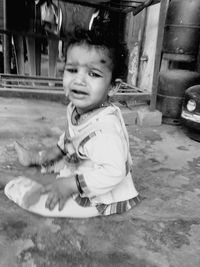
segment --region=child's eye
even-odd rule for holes
[[[101,75],[95,72],[91,72],[93,71],[89,72],[89,76],[97,78],[102,77]]]
[[[69,67],[65,68],[65,71],[72,73],[76,73],[77,71],[77,69],[75,68],[67,68]]]

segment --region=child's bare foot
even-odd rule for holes
[[[21,165],[25,166],[29,166],[33,165],[32,153],[31,153],[19,143],[17,142],[15,142],[15,149],[17,153],[19,161],[21,164]]]

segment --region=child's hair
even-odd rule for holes
[[[89,46],[95,46],[100,49],[105,48],[108,50],[110,58],[111,58],[113,64],[112,75],[112,82],[119,78],[120,79],[125,80],[127,76],[128,66],[127,62],[128,60],[128,50],[126,44],[121,42],[114,36],[109,32],[100,30],[98,29],[87,30],[78,28],[76,28],[74,32],[70,34],[67,44],[67,47],[66,52],[69,47],[74,45],[77,44],[85,44]]]

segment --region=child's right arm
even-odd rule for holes
[[[40,165],[43,165],[44,167],[56,161],[57,160],[61,159],[65,154],[66,156],[65,139],[65,133],[63,133],[60,137],[58,142],[57,145],[54,146],[49,148],[44,151],[40,151],[39,153],[40,161]]]
[[[61,149],[57,146],[54,146],[54,147],[47,148],[46,150],[42,151],[39,152],[39,157],[40,165],[46,166],[62,158],[64,154],[63,153]]]

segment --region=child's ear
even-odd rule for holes
[[[110,97],[116,94],[118,91],[122,82],[122,80],[120,79],[116,79],[113,83],[108,93],[109,98]]]

